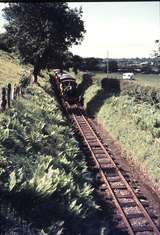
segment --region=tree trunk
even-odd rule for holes
[[[34,77],[34,83],[37,83],[38,79],[37,74],[33,73]]]
[[[37,83],[38,81],[38,75],[40,71],[40,67],[38,62],[36,63],[35,63],[33,72],[34,78],[34,83]]]

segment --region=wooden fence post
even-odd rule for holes
[[[17,95],[16,90],[17,86],[18,85],[14,84],[14,88],[12,89],[14,89],[13,94],[14,99],[18,98],[17,97]]]
[[[22,95],[22,90],[21,86],[19,86],[19,91],[21,97]]]
[[[21,87],[21,96],[24,97],[24,89],[25,88]]]
[[[7,100],[6,97],[6,89],[4,86],[2,89],[2,101],[1,105],[2,111],[5,111],[6,109]]]
[[[20,86],[18,85],[16,89],[17,96],[20,96]]]
[[[11,84],[9,82],[7,92],[7,98],[8,108],[12,107],[11,106]]]
[[[14,99],[14,86],[12,84],[11,89],[11,101],[15,100]]]

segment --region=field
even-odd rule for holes
[[[160,87],[160,75],[156,75],[152,74],[153,75],[149,74],[148,75],[146,74],[137,74],[136,77],[138,82],[144,85],[148,85],[158,87]]]
[[[135,82],[143,85],[147,86],[147,85],[155,87],[160,87],[160,75],[152,74],[143,74],[137,73],[136,75],[135,73],[135,78],[136,78]],[[93,75],[93,79],[99,82],[100,84],[101,79],[102,79],[107,77],[107,73],[101,72],[96,72],[94,76]],[[122,73],[109,73],[108,76],[110,78],[122,79]]]

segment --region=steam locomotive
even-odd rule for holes
[[[78,102],[79,100],[79,98],[77,90],[77,84],[75,78],[73,77],[69,74],[65,73],[61,74],[59,69],[55,69],[52,77],[54,85],[56,91],[58,96],[61,98],[62,98],[70,104],[73,104]]]

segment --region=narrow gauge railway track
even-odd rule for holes
[[[127,231],[131,235],[135,234],[138,235],[160,235],[160,231],[159,220],[158,216],[153,213],[148,211],[148,203],[143,196],[137,196],[136,190],[130,185],[127,179],[116,164],[111,154],[101,140],[98,135],[95,131],[90,120],[84,115],[84,110],[80,109],[77,105],[71,107],[67,102],[63,102],[63,106],[68,114],[73,124],[78,131],[83,141],[83,146],[87,149],[88,153],[89,161],[92,166],[92,168],[96,170],[97,174],[97,178],[99,186],[99,190],[103,196],[106,200],[110,198],[114,204],[116,211],[117,215],[121,215],[119,219],[123,229]]]

